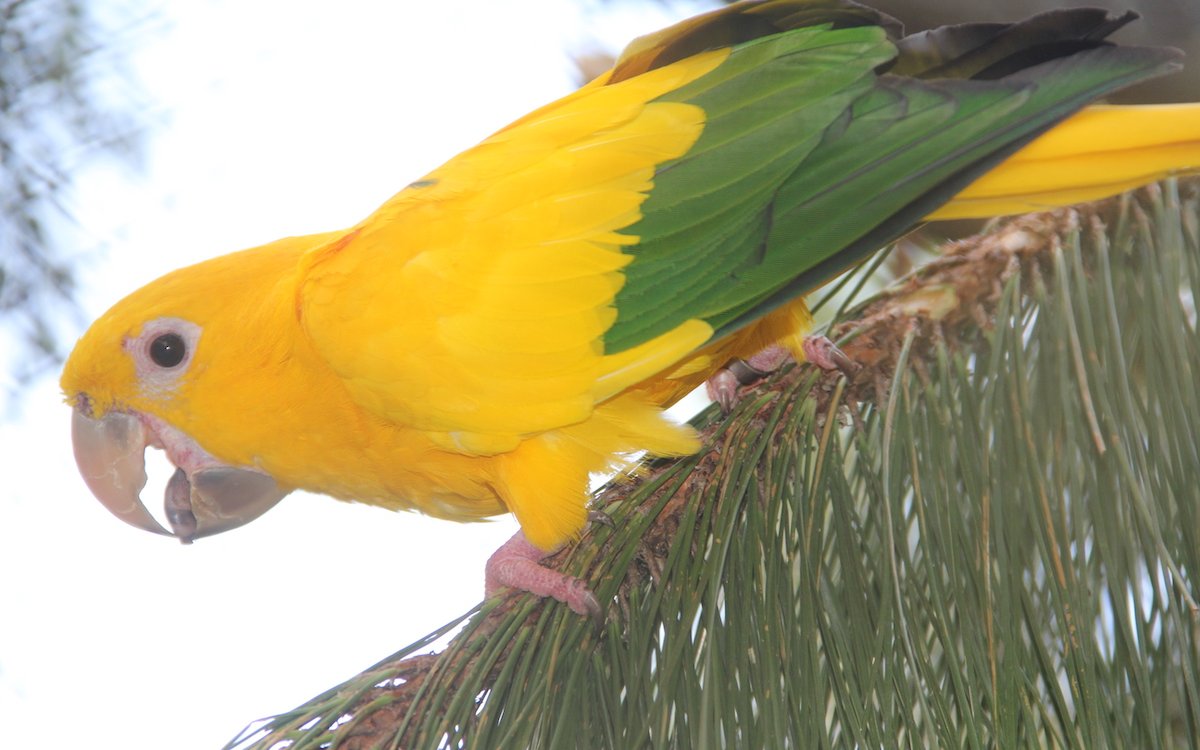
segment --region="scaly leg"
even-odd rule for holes
[[[706,381],[706,389],[709,397],[720,405],[723,411],[729,412],[738,400],[738,388],[744,385],[750,385],[765,377],[783,364],[790,357],[790,353],[784,348],[778,345],[771,345],[747,359],[734,359]]]
[[[485,597],[492,597],[502,586],[530,592],[541,597],[549,596],[568,605],[576,613],[594,618],[600,617],[601,611],[599,602],[582,580],[544,567],[538,562],[549,554],[530,543],[522,532],[518,532],[494,552],[485,565]]]
[[[749,385],[765,377],[783,364],[790,355],[787,349],[778,345],[771,345],[745,360],[739,359],[734,360],[707,381],[706,386],[709,397],[717,402],[726,413],[737,403],[739,386]],[[822,335],[805,337],[802,346],[806,360],[825,370],[840,370],[849,377],[853,377],[858,366],[829,339]]]

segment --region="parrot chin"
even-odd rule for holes
[[[95,496],[107,509],[124,522],[150,532],[178,538],[184,543],[242,526],[260,516],[280,501],[290,491],[280,487],[270,476],[257,470],[221,464],[180,431],[149,415],[112,411],[96,420],[78,406],[73,410],[72,439],[76,461],[84,481]],[[165,515],[173,531],[168,531],[147,509],[139,496],[147,481],[144,457],[145,447],[163,448],[177,469],[167,484],[165,496]]]

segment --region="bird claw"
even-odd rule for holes
[[[710,399],[719,404],[723,412],[728,414],[739,400],[739,387],[753,384],[766,377],[781,366],[790,356],[787,350],[777,345],[771,345],[747,359],[734,359],[707,380],[706,389]]]
[[[564,603],[574,612],[599,623],[603,623],[603,613],[599,601],[583,580],[575,577],[564,576],[567,580],[567,588],[565,598],[554,597]]]
[[[616,524],[610,515],[602,511],[590,509],[587,514],[587,519],[589,522],[605,526],[609,528],[615,528]]]
[[[851,380],[858,372],[859,366],[834,343],[824,335],[805,337],[802,346],[803,351],[807,361],[826,371],[838,370]]]
[[[572,611],[597,621],[602,621],[602,609],[598,600],[583,580],[545,567],[538,562],[549,554],[531,544],[522,532],[518,531],[514,536],[493,553],[485,565],[485,598],[495,595],[504,587],[525,591],[541,597],[551,597],[567,605]]]
[[[728,414],[736,404],[738,399],[738,392],[741,384],[736,376],[727,366],[711,376],[706,382],[706,392],[710,399],[719,405],[723,413]]]

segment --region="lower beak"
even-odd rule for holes
[[[75,408],[72,421],[72,439],[76,461],[82,477],[96,498],[119,519],[146,531],[178,538],[184,543],[241,526],[263,514],[281,500],[289,491],[278,486],[270,476],[252,469],[219,465],[207,466],[188,472],[178,467],[167,486],[165,500],[166,516],[173,530],[168,532],[150,513],[139,496],[147,480],[143,453],[149,442],[145,425],[136,415],[112,411],[100,419],[94,419]]]

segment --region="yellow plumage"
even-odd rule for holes
[[[606,352],[604,336],[621,313],[615,303],[640,236],[632,232],[663,165],[690,152],[708,124],[708,113],[697,105],[659,100],[705,77],[728,60],[729,48],[695,54],[656,68],[655,59],[679,33],[704,26],[693,22],[636,43],[610,75],[521,119],[400,192],[350,230],[287,240],[208,261],[170,274],[118,303],[81,340],[63,372],[62,385],[70,401],[94,419],[113,411],[151,415],[185,434],[220,463],[265,472],[284,488],[299,487],[346,499],[462,520],[513,511],[530,542],[549,550],[583,528],[588,474],[613,469],[631,452],[682,455],[699,447],[690,428],[667,422],[660,412],[731,359],[779,342],[796,352],[810,320],[801,300],[792,301],[721,340],[712,341],[713,326],[695,317],[622,351]],[[1026,146],[929,217],[997,216],[1092,199],[1200,166],[1200,106],[1164,108],[1091,107]],[[161,318],[191,321],[202,329],[187,370],[168,386],[148,390],[127,346]]]
[[[984,175],[927,218],[934,219],[980,218],[1045,210],[1056,207],[1095,200],[1129,190],[1172,175],[1191,172],[1197,168],[1197,143],[1200,138],[1200,107],[1194,104],[1127,106],[1092,106],[1074,115],[1009,158],[1001,167]]]

